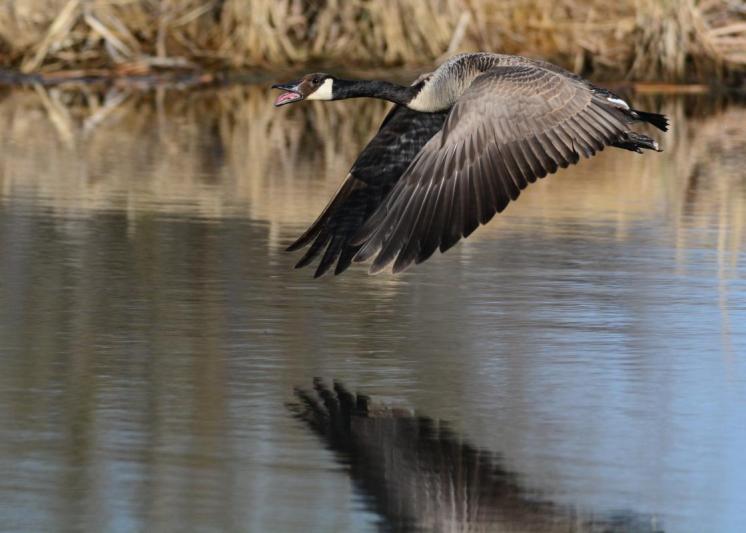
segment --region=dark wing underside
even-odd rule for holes
[[[335,274],[339,274],[349,266],[360,247],[351,244],[351,240],[368,218],[380,205],[425,143],[440,130],[447,113],[421,113],[398,106],[390,110],[377,134],[363,150],[353,165],[345,181],[318,218],[304,234],[288,247],[289,252],[312,244],[297,264],[296,268],[304,267],[324,252],[315,274],[315,278],[324,275],[336,261]]]
[[[581,80],[539,66],[520,65],[495,68],[477,77],[452,108],[442,128],[422,149],[388,196],[352,240],[361,247],[353,260],[364,261],[374,257],[370,272],[378,272],[394,261],[393,272],[401,271],[413,262],[420,263],[432,255],[436,249],[446,250],[503,210],[529,183],[577,162],[581,153],[588,158],[610,145],[631,149],[644,145],[635,144],[628,126],[635,119]]]

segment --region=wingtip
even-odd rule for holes
[[[368,275],[377,275],[386,272],[393,274],[397,273],[393,271],[392,263],[393,259],[387,259],[380,261],[378,260],[381,259],[380,254],[373,261],[370,266],[368,270]]]
[[[368,270],[368,274],[373,276],[376,275],[380,274],[385,271],[387,265],[383,264],[384,265],[377,265],[375,263],[371,264]]]
[[[291,252],[299,250],[307,245],[317,236],[321,229],[316,227],[312,226],[284,249],[287,252]]]
[[[285,248],[284,251],[287,252],[293,252],[298,250],[302,248],[303,244],[296,240]]]
[[[381,246],[377,246],[370,242],[368,242],[360,247],[360,248],[357,252],[352,259],[353,262],[358,263],[363,263],[367,261],[373,257],[377,253]]]
[[[314,271],[313,274],[313,279],[315,280],[320,278],[324,276],[327,272],[330,266],[331,265],[324,264],[323,260],[322,260]]]
[[[408,261],[408,262],[401,264],[395,264],[393,268],[392,269],[392,274],[396,275],[401,274],[407,270],[412,266],[412,261]]]

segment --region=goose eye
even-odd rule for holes
[[[317,78],[313,78],[312,83],[316,85],[320,84],[321,81],[320,78],[316,77]]]

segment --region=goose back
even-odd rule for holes
[[[500,67],[517,67],[524,66],[548,71],[581,84],[590,89],[596,94],[623,108],[630,109],[626,102],[610,91],[595,86],[580,76],[561,67],[545,61],[519,56],[481,52],[459,54],[450,58],[424,79],[420,89],[408,104],[409,109],[425,112],[439,111],[450,109],[478,76],[492,69]],[[528,78],[525,82],[529,88],[536,83]]]
[[[545,68],[549,67],[561,74],[579,78],[573,74],[553,65],[523,57],[490,53],[463,53],[452,57],[441,65],[427,77],[423,81],[421,88],[407,106],[411,109],[424,112],[431,112],[449,109],[468,88],[477,77],[487,71],[496,67],[527,64]]]

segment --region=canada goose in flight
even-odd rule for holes
[[[393,261],[393,273],[426,260],[439,248],[442,253],[503,210],[528,184],[579,161],[581,154],[587,158],[609,146],[640,152],[644,149],[660,150],[655,140],[629,129],[632,123],[646,122],[666,132],[669,120],[663,115],[635,110],[619,96],[553,64],[523,57],[485,53],[458,54],[408,87],[382,81],[345,80],[326,74],[308,74],[298,81],[272,86],[285,91],[275,100],[275,107],[304,100],[336,100],[359,97],[374,97],[395,103],[378,132],[357,158],[342,186],[312,226],[287,249],[293,251],[312,243],[296,267],[306,266],[325,249],[315,275],[320,276],[336,262],[336,275],[346,269],[352,261],[373,260],[369,271],[376,274]]]

